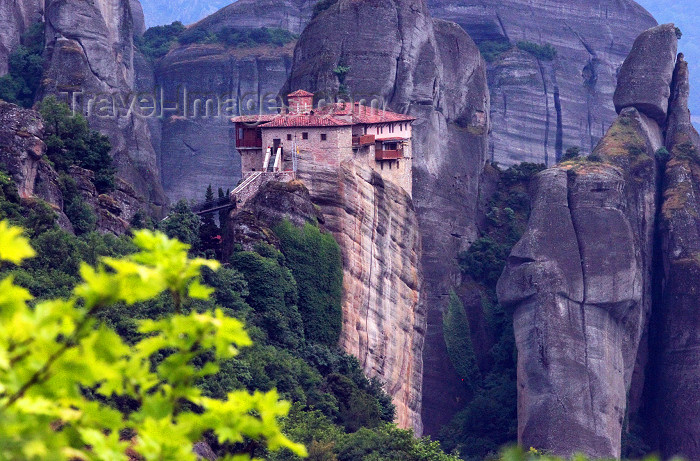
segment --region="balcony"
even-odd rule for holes
[[[396,160],[404,158],[403,149],[390,150],[376,149],[375,152],[375,157],[376,161]]]
[[[352,145],[354,148],[359,147],[363,147],[371,145],[375,143],[375,135],[365,135],[361,136],[352,136]]]

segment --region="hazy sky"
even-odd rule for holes
[[[661,23],[674,23],[684,33],[679,45],[679,51],[684,53],[689,64],[691,75],[691,96],[690,107],[696,127],[700,122],[700,0],[635,0],[646,9]]]

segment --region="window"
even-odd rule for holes
[[[326,141],[327,139],[327,134],[323,133],[320,136],[321,141]]]
[[[383,127],[379,127],[377,128],[378,134],[383,134]]]
[[[243,128],[239,128],[238,133],[238,137],[239,139],[243,139],[244,135],[244,131]]]
[[[394,133],[394,128],[396,127],[392,124],[390,125],[389,126],[389,133]]]
[[[303,132],[302,135],[302,139],[304,140],[308,140],[309,138],[309,133],[307,132]]]
[[[367,135],[368,131],[368,127],[366,126],[364,126],[363,129],[363,134],[366,135]]]
[[[287,134],[287,140],[290,141],[292,140],[292,134]]]

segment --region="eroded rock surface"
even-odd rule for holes
[[[91,128],[98,130],[109,136],[113,149],[112,153],[120,177],[132,185],[147,203],[154,204],[157,208],[166,204],[167,200],[161,186],[159,170],[155,152],[151,144],[150,133],[146,120],[129,111],[135,81],[133,36],[142,26],[137,18],[136,31],[130,5],[138,0],[98,0],[88,3],[75,0],[50,0],[46,2],[47,55],[48,63],[43,82],[42,94],[83,94],[78,99],[81,103],[77,109],[89,113],[88,117]],[[98,101],[106,96],[109,102],[105,104]],[[90,109],[89,102],[90,98],[96,98]],[[117,112],[113,109],[112,100],[117,104]]]
[[[493,131],[490,141],[490,158],[502,165],[511,165],[525,161],[553,165],[568,147],[578,146],[588,153],[594,148],[616,117],[612,100],[616,83],[617,71],[629,52],[635,38],[643,31],[657,24],[652,16],[632,0],[561,0],[554,2],[535,2],[528,0],[428,0],[432,16],[453,21],[462,26],[477,43],[492,42],[508,43],[514,48],[520,40],[543,45],[551,44],[558,52],[553,60],[538,59],[531,54],[517,49],[504,53],[488,65],[489,87],[491,91]]]
[[[653,154],[659,146],[657,137],[647,136],[646,125],[655,123],[631,109],[624,112],[595,151],[605,161],[567,164],[548,170],[538,176],[531,218],[523,239],[514,248],[498,287],[500,302],[514,309],[514,324],[518,354],[518,391],[519,441],[525,446],[533,446],[567,456],[580,450],[593,457],[620,457],[622,426],[626,412],[626,397],[631,385],[639,347],[651,307],[652,293],[651,277],[656,200],[656,168]]]
[[[295,51],[292,73],[286,89],[303,89],[334,97],[342,88],[336,70],[338,66],[348,66],[343,83],[355,99],[379,100],[395,111],[407,112],[419,119],[414,125],[413,147],[414,183],[413,198],[423,245],[422,265],[425,276],[425,292],[428,309],[427,343],[424,355],[425,365],[423,403],[429,406],[431,400],[443,399],[443,377],[431,374],[430,360],[446,360],[430,351],[431,341],[442,342],[442,309],[459,273],[456,258],[458,252],[467,248],[476,235],[475,220],[480,173],[484,163],[489,125],[489,96],[486,86],[485,65],[474,44],[464,31],[455,24],[431,18],[424,1],[356,1],[341,0],[310,23],[302,34]],[[345,347],[352,351],[358,350],[371,376],[380,373],[382,357],[370,347],[365,350],[364,345],[346,342]],[[344,337],[358,341],[362,339],[362,331],[348,321]],[[418,405],[409,418],[419,430]],[[356,308],[348,297],[345,310],[350,316]],[[395,308],[408,314],[412,307],[406,304]],[[420,374],[412,381],[420,382]],[[415,366],[411,372],[420,373]],[[423,329],[416,324],[417,332]]]
[[[618,84],[614,97],[615,108],[618,112],[627,107],[633,107],[664,125],[666,120],[675,61],[678,45],[674,24],[666,24],[648,30],[641,34],[635,41],[629,56],[625,61],[619,73]]]
[[[683,98],[687,84],[676,83],[677,104],[673,103],[668,128],[656,122],[660,115],[643,100],[624,109],[588,159],[563,163],[539,175],[528,229],[513,251],[498,286],[499,301],[513,309],[518,358],[518,405],[519,441],[526,446],[533,446],[567,456],[580,450],[592,457],[620,457],[623,423],[629,412],[638,410],[646,361],[646,336],[652,308],[658,318],[659,309],[668,309],[658,305],[654,278],[657,250],[657,219],[660,200],[658,191],[661,175],[656,157],[664,142],[673,148],[678,137],[696,139]],[[664,31],[659,44],[647,44],[633,51],[623,67],[630,70],[639,59],[660,59],[659,70],[675,66],[675,57],[667,53],[658,54],[652,50],[675,48],[673,26],[663,26],[644,33],[638,43],[646,43],[644,38]],[[671,83],[666,73],[643,72],[620,79],[617,94],[633,94],[627,85],[650,88],[669,94],[663,87]],[[660,398],[665,408],[672,408],[688,387],[670,387]],[[654,371],[646,381],[647,388],[653,383],[661,373]],[[692,382],[697,372],[685,374],[686,383]],[[691,368],[695,366],[691,355],[685,359]],[[684,332],[696,331],[695,326],[688,326]],[[685,428],[676,427],[676,433],[684,433]],[[669,209],[666,197],[663,210]]]
[[[688,459],[700,459],[700,402],[697,397],[700,393],[700,318],[698,314],[700,278],[700,137],[690,121],[688,106],[689,87],[688,78],[688,65],[680,54],[674,76],[666,139],[666,145],[671,156],[666,168],[663,189],[663,206],[660,225],[660,243],[662,247],[661,302],[655,308],[652,327],[652,371],[649,375],[649,386],[653,411],[649,432],[653,447],[660,450],[665,459],[678,454]]]
[[[44,141],[44,123],[38,112],[0,101],[0,168],[8,172],[17,187],[20,198],[30,205],[37,199],[41,199],[50,205],[58,215],[58,224],[66,231],[73,232],[73,227],[64,212],[65,204],[58,174],[46,157],[46,145]],[[73,166],[68,173],[75,182],[84,200],[94,211],[97,217],[97,231],[109,232],[120,236],[128,231],[130,219],[143,207],[143,202],[130,185],[120,179],[116,179],[115,190],[105,194],[99,194],[94,185],[94,172]]]
[[[244,28],[261,28],[261,27],[286,29],[296,34],[300,34],[312,16],[314,6],[318,2],[315,0],[240,0],[203,19],[191,27],[198,28],[203,28],[210,31],[217,31],[225,27]]]

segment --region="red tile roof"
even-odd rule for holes
[[[327,115],[293,114],[287,115],[280,115],[268,123],[263,124],[261,128],[286,127],[333,127],[352,126],[353,122],[349,120],[343,120]]]
[[[313,97],[314,95],[315,94],[300,89],[288,95],[288,97]]]
[[[238,116],[231,119],[233,123],[258,124],[269,122],[279,116],[279,114],[262,114],[258,115]]]
[[[231,120],[235,123],[258,124],[263,128],[282,127],[326,127],[392,123],[401,122],[411,122],[417,119],[411,116],[374,108],[358,104],[334,103],[309,113],[297,114],[277,114],[235,117]],[[291,95],[306,93],[300,90]]]

